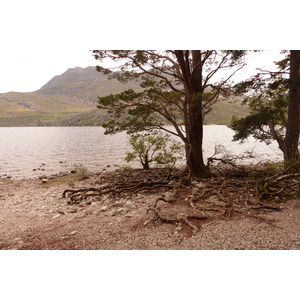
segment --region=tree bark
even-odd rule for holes
[[[299,158],[299,151],[298,147],[300,130],[300,50],[291,50],[290,55],[290,83],[289,90],[288,113],[288,118],[287,123],[285,140],[284,159],[285,165],[287,166],[296,162]]]
[[[203,143],[203,125],[202,102],[202,93],[203,95],[202,79],[201,50],[192,50],[192,71],[190,80],[191,88],[191,93],[189,94],[187,99],[188,103],[188,118],[187,131],[187,152],[187,165],[189,169],[193,176],[200,177],[207,177],[212,174],[204,163],[203,158],[203,151],[202,147]]]

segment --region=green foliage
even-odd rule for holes
[[[267,162],[265,165],[266,172],[267,172],[271,175],[277,174],[279,173],[279,169],[283,167],[279,164],[274,162]]]
[[[101,73],[108,74],[111,79],[116,78],[122,82],[126,82],[138,78],[142,91],[136,92],[130,90],[120,93],[99,98],[99,108],[106,110],[110,115],[111,120],[102,125],[106,128],[106,133],[113,133],[125,130],[129,133],[152,129],[162,129],[162,124],[171,124],[175,126],[181,124],[188,125],[189,119],[194,106],[193,101],[190,102],[192,95],[196,95],[196,102],[203,101],[203,114],[210,112],[212,105],[218,101],[219,97],[225,98],[229,96],[229,91],[227,82],[229,79],[219,82],[212,82],[212,75],[220,69],[229,69],[234,72],[241,68],[246,51],[230,50],[223,51],[207,50],[199,51],[202,71],[198,80],[202,81],[201,88],[197,93],[191,85],[191,71],[184,70],[183,61],[191,66],[197,55],[190,50],[116,50],[92,50],[94,57],[101,62],[105,59],[109,59],[118,64],[120,72],[113,72],[102,67],[97,68]],[[174,133],[184,141],[184,132],[177,126]]]
[[[274,99],[258,98],[251,100],[249,104],[250,110],[250,115],[243,118],[237,118],[234,114],[231,121],[231,128],[235,131],[234,140],[239,140],[243,141],[251,135],[255,138],[268,144],[273,140],[279,141],[283,140],[287,115],[287,97],[279,97]]]
[[[122,131],[126,131],[130,134],[138,132],[162,127],[167,122],[172,123],[177,122],[180,117],[182,117],[180,103],[181,97],[182,95],[177,92],[171,91],[161,91],[150,87],[150,88],[141,92],[136,92],[130,89],[120,93],[103,97],[99,97],[99,101],[98,108],[105,110],[110,115],[110,120],[101,125],[106,129],[105,134],[111,134]]]
[[[144,169],[149,169],[151,163],[155,163],[160,166],[163,166],[171,168],[175,165],[177,159],[182,158],[182,154],[183,146],[178,142],[172,140],[169,135],[159,133],[156,131],[151,134],[147,133],[139,134],[135,134],[131,135],[129,141],[133,149],[133,152],[127,152],[125,159],[128,162],[132,161],[137,160],[141,163]]]
[[[116,172],[118,172],[119,174],[126,175],[132,175],[134,171],[134,169],[132,167],[128,166],[123,166],[116,170]]]
[[[262,78],[259,76],[255,76],[250,80],[241,83],[236,86],[236,92],[246,94],[245,102],[249,103],[250,115],[243,118],[238,118],[234,115],[232,118],[230,127],[235,131],[234,140],[244,140],[251,135],[255,138],[268,144],[273,140],[276,140],[281,148],[284,138],[287,121],[288,105],[288,88],[287,79],[275,75],[269,79]]]
[[[83,180],[88,178],[90,173],[88,169],[82,164],[76,164],[74,165],[74,169],[76,173],[76,174],[80,180]]]

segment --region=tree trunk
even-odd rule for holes
[[[197,100],[191,100],[191,105],[189,111],[189,122],[187,126],[187,166],[192,175],[198,177],[207,177],[211,175],[211,173],[204,163],[203,158],[203,150],[202,146],[203,142],[203,123],[201,110],[202,104],[199,95]]]
[[[300,129],[300,50],[291,50],[290,55],[290,85],[289,90],[288,113],[288,119],[287,123],[285,141],[284,158],[284,162],[286,166],[295,163],[299,158],[299,152],[298,148]]]
[[[144,170],[149,170],[150,168],[148,156],[148,154],[147,154],[143,157],[145,158],[140,158],[140,160]]]
[[[189,169],[193,176],[200,177],[207,177],[211,175],[211,173],[204,163],[203,158],[203,151],[202,147],[203,141],[203,125],[202,102],[202,73],[201,58],[201,54],[200,50],[192,50],[192,64],[193,70],[191,76],[190,82],[191,86],[191,92],[187,99],[188,103],[188,114],[187,135],[187,152],[187,165]]]

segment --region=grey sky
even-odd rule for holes
[[[20,52],[8,49],[7,51],[1,50],[2,53],[0,57],[0,92],[2,93],[11,91],[26,92],[34,91],[38,89],[48,82],[51,78],[64,72],[69,68],[80,66],[78,67],[96,66],[98,62],[93,57],[91,52],[87,49],[74,49],[70,51],[62,49],[56,50],[43,50],[24,51]],[[248,60],[249,66],[238,72],[234,78],[238,80],[239,78],[246,79],[255,69],[255,67],[262,67],[271,68],[272,61],[280,57],[276,51],[267,51],[264,53],[259,55],[254,53]]]
[[[2,52],[0,58],[0,92],[2,93],[12,91],[24,92],[35,91],[48,82],[51,78],[64,72],[69,68],[76,67],[76,66],[83,67],[92,66],[97,64],[97,61],[92,57],[92,53],[88,49],[84,50],[76,50],[69,51],[62,49],[58,51],[52,50],[49,51],[43,50],[15,52],[8,49],[4,55],[4,50],[0,50]]]
[[[131,0],[126,1],[70,0],[5,0],[1,2],[0,35],[0,93],[11,91],[20,91],[25,92],[37,90],[54,76],[62,73],[72,67],[84,67],[97,64],[88,49],[174,49],[178,48],[201,49],[291,49],[290,45],[286,43],[287,35],[280,35],[280,30],[275,26],[283,26],[278,23],[272,23],[272,31],[258,22],[242,23],[246,18],[245,14],[241,15],[234,9],[224,14],[224,3],[220,1],[221,10],[211,10],[209,2],[201,4],[201,10],[211,12],[207,14],[202,14],[200,19],[198,9],[191,9],[196,1],[188,0],[182,5],[171,5],[171,13],[162,15],[162,11],[170,11],[171,1],[159,1],[153,0],[146,10],[139,1]],[[253,2],[247,9],[247,15],[252,20],[253,13],[258,10]],[[263,59],[262,63],[266,65],[268,60],[272,60],[272,56]],[[278,35],[282,44],[274,46],[274,40],[278,44]],[[218,4],[216,0],[212,5],[216,8]],[[181,19],[173,19],[176,13]],[[230,6],[231,1],[227,1],[225,6]],[[260,0],[260,15],[263,8]],[[290,15],[296,14],[297,10],[293,10]],[[265,15],[263,21],[268,21]],[[238,74],[246,73],[242,71]]]

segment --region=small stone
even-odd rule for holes
[[[62,214],[58,214],[54,216],[53,215],[52,219],[56,219],[60,217],[61,215]]]
[[[193,188],[191,192],[192,195],[194,195],[198,193],[199,192],[199,188],[197,187],[198,188]]]
[[[129,210],[131,210],[135,208],[134,204],[130,201],[127,201],[124,206],[124,209],[128,211]]]
[[[74,235],[78,233],[78,231],[72,231],[72,232],[68,234],[70,235]]]
[[[176,185],[177,181],[176,180],[173,180],[169,181],[168,185]]]
[[[77,209],[75,208],[70,208],[66,210],[68,211],[66,212],[71,213],[77,213]]]
[[[86,216],[93,214],[93,210],[86,210],[85,213]]]
[[[193,184],[200,189],[207,187],[206,186],[206,184],[200,181],[201,182],[193,181],[192,184]]]
[[[214,195],[213,195],[209,197],[206,201],[211,203],[215,205],[221,206],[225,206],[225,203],[221,201],[220,201],[218,197]]]
[[[176,230],[179,231],[183,228],[182,227],[181,223],[178,223],[177,227],[176,225]]]
[[[45,178],[42,179],[42,184],[44,184],[48,183],[48,180]]]
[[[173,198],[174,197],[174,193],[172,192],[166,192],[165,194],[165,198],[168,200]]]
[[[104,212],[108,210],[108,206],[104,205],[106,206],[102,206],[100,209],[101,212]]]

